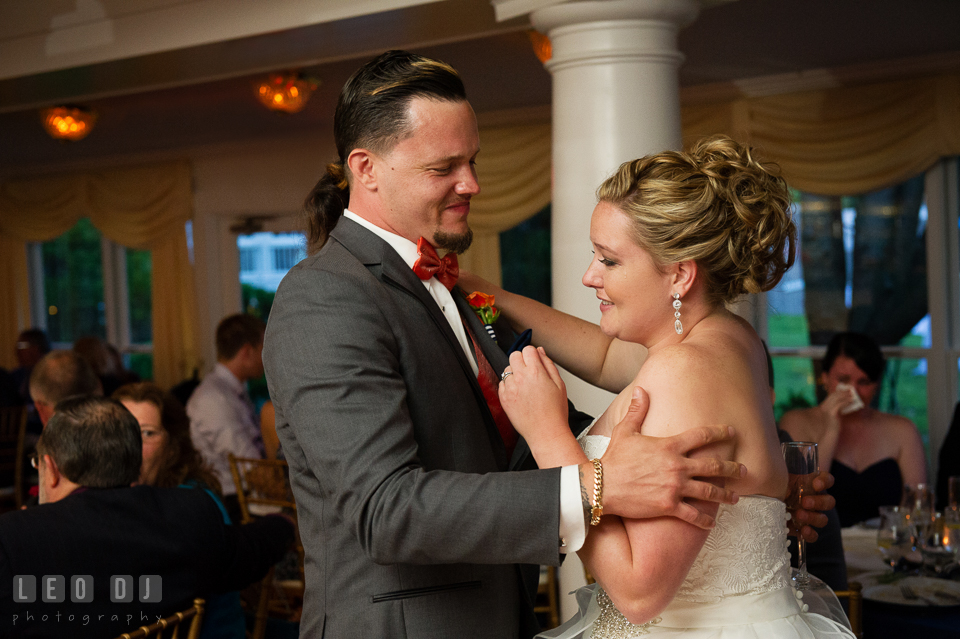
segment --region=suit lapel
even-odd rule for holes
[[[466,300],[462,290],[457,287],[453,292],[454,299],[467,328],[473,335],[478,346],[482,351],[496,374],[500,375],[508,363],[507,355],[489,335],[476,313]]]
[[[506,344],[499,344],[490,337],[483,324],[468,303],[462,290],[457,287],[454,296],[468,329],[473,333],[479,347],[487,358],[496,374],[500,375],[509,363],[509,358],[501,346],[506,346]],[[508,465],[511,470],[517,469],[525,463],[530,454],[529,448],[522,436],[518,440]],[[498,440],[502,441],[498,435]]]
[[[489,435],[498,465],[504,470],[507,466],[506,449],[466,354],[438,305],[421,281],[393,249],[379,237],[351,220],[342,217],[330,235],[339,242],[369,269],[372,274],[387,285],[400,289],[422,304],[453,352],[469,381]],[[452,296],[467,324],[466,329],[471,332],[498,375],[506,365],[507,360],[504,354],[489,337],[463,297],[455,289]]]
[[[342,218],[330,235],[341,243],[369,269],[374,276],[390,285],[402,290],[423,305],[436,327],[449,345],[462,368],[473,379],[472,368],[458,340],[436,302],[427,290],[423,283],[392,248],[385,242],[374,234],[351,220]]]

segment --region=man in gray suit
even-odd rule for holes
[[[537,630],[529,592],[536,586],[537,564],[559,565],[561,554],[578,550],[588,529],[580,496],[582,480],[592,496],[593,466],[510,472],[535,467],[522,440],[518,442],[496,399],[497,377],[508,362],[453,284],[456,268],[436,256],[430,245],[456,254],[468,248],[471,234],[467,221],[471,197],[480,191],[473,165],[480,147],[476,120],[456,71],[443,62],[392,50],[356,71],[342,91],[334,119],[339,161],[331,165],[309,198],[311,255],[291,270],[278,289],[267,327],[263,355],[280,439],[290,466],[306,557],[306,588],[301,637],[528,637]],[[736,496],[696,477],[737,477],[742,472],[738,464],[685,458],[691,448],[730,436],[725,428],[701,429],[670,439],[648,438],[637,433],[644,411],[638,407],[619,428],[604,459],[603,512],[629,517],[676,516],[705,527],[713,523],[682,499],[692,497],[732,503]]]

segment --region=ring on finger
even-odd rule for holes
[[[509,376],[513,374],[513,372],[508,370],[504,370],[500,377],[501,382],[505,381],[505,379]]]

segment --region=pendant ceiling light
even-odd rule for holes
[[[549,37],[534,29],[530,29],[527,33],[532,45],[536,57],[544,64],[552,58],[552,44]]]
[[[312,93],[319,86],[319,81],[305,77],[298,72],[271,74],[267,79],[259,83],[256,88],[258,99],[268,108],[275,111],[290,113],[297,113],[303,109]]]
[[[41,111],[41,117],[44,128],[51,137],[58,140],[75,141],[81,140],[89,134],[97,119],[97,114],[92,110],[82,107],[65,105],[48,108]]]

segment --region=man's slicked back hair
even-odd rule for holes
[[[383,154],[411,133],[413,125],[409,117],[409,103],[417,98],[457,102],[466,100],[466,93],[461,78],[455,69],[446,63],[406,51],[392,50],[382,54],[356,71],[345,84],[340,94],[334,117],[334,137],[339,160],[328,165],[327,170],[305,200],[304,209],[308,219],[308,251],[312,254],[321,248],[349,202],[349,173],[346,163],[351,152],[359,147]]]

